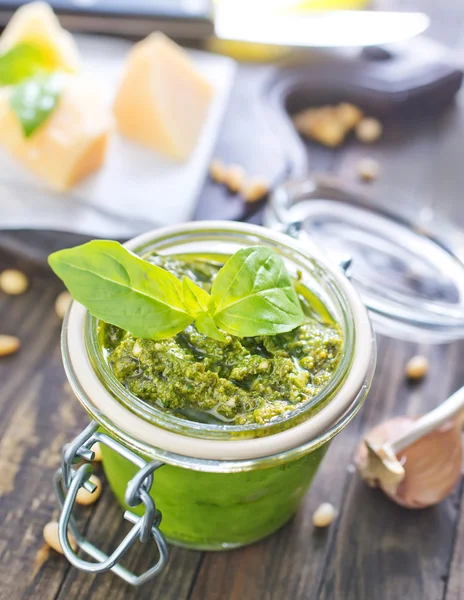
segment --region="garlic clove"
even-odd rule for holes
[[[406,417],[396,417],[375,427],[368,433],[364,440],[360,445],[355,456],[355,461],[356,467],[361,476],[370,487],[380,487],[394,491],[405,475],[404,469],[399,461],[395,461],[393,456],[384,456],[380,454],[380,448],[390,440],[408,430],[413,422],[413,419]],[[401,467],[401,471],[397,466]]]
[[[383,489],[394,493],[398,486],[405,476],[405,472],[403,467],[391,449],[382,447],[376,448],[366,439],[364,442],[367,449],[367,460],[364,466],[359,468],[363,478],[370,487],[376,487],[381,480]]]
[[[460,427],[456,423],[452,422],[418,440],[400,453],[399,460],[404,461],[405,477],[393,494],[386,492],[394,501],[403,506],[410,508],[422,508],[437,504],[450,494],[460,479],[463,459],[463,453]]]
[[[359,447],[356,454],[355,462],[359,472],[369,485],[378,486],[396,503],[408,508],[422,508],[439,503],[451,492],[460,479],[463,457],[460,419],[455,419],[438,429],[424,436],[397,454],[397,458],[404,471],[404,476],[401,481],[393,482],[388,467],[388,461],[384,461],[378,450],[372,454],[364,441]],[[382,450],[382,446],[393,439],[398,438],[410,428],[415,419],[404,417],[397,417],[372,429],[366,437],[367,442],[372,448]],[[383,462],[383,470],[376,462]]]

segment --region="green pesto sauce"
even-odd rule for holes
[[[308,320],[290,333],[249,338],[227,336],[227,342],[218,342],[198,332],[192,324],[175,337],[160,341],[137,338],[114,325],[100,324],[100,339],[109,364],[118,380],[131,392],[149,404],[160,407],[178,416],[199,422],[239,425],[250,424],[264,424],[289,413],[309,402],[328,384],[340,360],[342,341],[340,327],[330,319],[325,307],[315,313],[307,296],[301,298]],[[208,291],[221,264],[214,261],[152,256],[150,260],[181,278],[184,274]]]

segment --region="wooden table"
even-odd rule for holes
[[[429,347],[382,338],[378,339],[379,359],[374,385],[361,413],[333,443],[298,515],[275,535],[251,547],[224,553],[205,553],[173,549],[169,566],[160,578],[135,591],[110,573],[96,577],[78,572],[62,557],[52,552],[43,563],[42,527],[57,514],[51,483],[53,473],[59,464],[60,450],[86,423],[86,416],[67,385],[61,362],[59,346],[60,323],[52,307],[61,286],[46,270],[2,252],[0,268],[16,266],[26,271],[33,281],[28,292],[20,297],[0,296],[0,332],[18,335],[23,342],[19,355],[0,359],[0,598],[50,600],[104,599],[217,600],[403,600],[460,600],[464,599],[464,501],[462,485],[436,508],[413,512],[397,507],[377,491],[365,487],[352,468],[353,451],[367,428],[395,414],[419,414],[438,404],[464,383],[463,343]],[[349,181],[355,178],[354,166],[361,155],[368,154],[381,160],[382,180],[372,185],[380,187],[391,185],[464,226],[463,189],[464,91],[454,106],[441,116],[389,127],[382,141],[369,150],[354,143],[337,152],[311,147],[311,169],[336,173]],[[83,512],[82,523],[92,540],[111,548],[124,532],[120,510],[107,488],[96,506]],[[459,0],[445,4],[429,0],[414,5],[437,17],[431,32],[440,40],[464,52],[464,7]],[[404,365],[407,359],[418,352],[431,358],[431,371],[424,383],[411,387],[404,381]],[[310,521],[314,510],[324,500],[335,504],[340,515],[328,530],[315,531]],[[142,571],[155,556],[140,545],[130,555],[129,565]],[[227,154],[227,139],[222,140],[218,153]],[[221,193],[207,184],[204,195]],[[232,131],[234,125],[228,122],[224,131]]]

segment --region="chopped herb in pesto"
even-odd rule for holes
[[[339,362],[342,343],[340,328],[332,322],[321,322],[308,311],[307,320],[291,332],[270,336],[243,338],[227,336],[225,342],[217,341],[198,332],[194,325],[188,326],[184,331],[169,339],[159,340],[140,339],[112,325],[101,324],[101,340],[110,365],[117,379],[131,392],[148,403],[162,407],[179,416],[202,422],[223,422],[235,425],[250,424],[263,424],[292,411],[308,402],[328,384]],[[150,260],[181,278],[185,275],[209,292],[213,280],[221,265],[213,261],[157,257]]]

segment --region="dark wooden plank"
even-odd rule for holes
[[[453,539],[454,546],[452,559],[446,583],[444,600],[461,600],[464,596],[464,575],[463,571],[464,559],[464,486],[462,483],[460,496],[455,503],[455,508],[459,513],[459,517]]]

